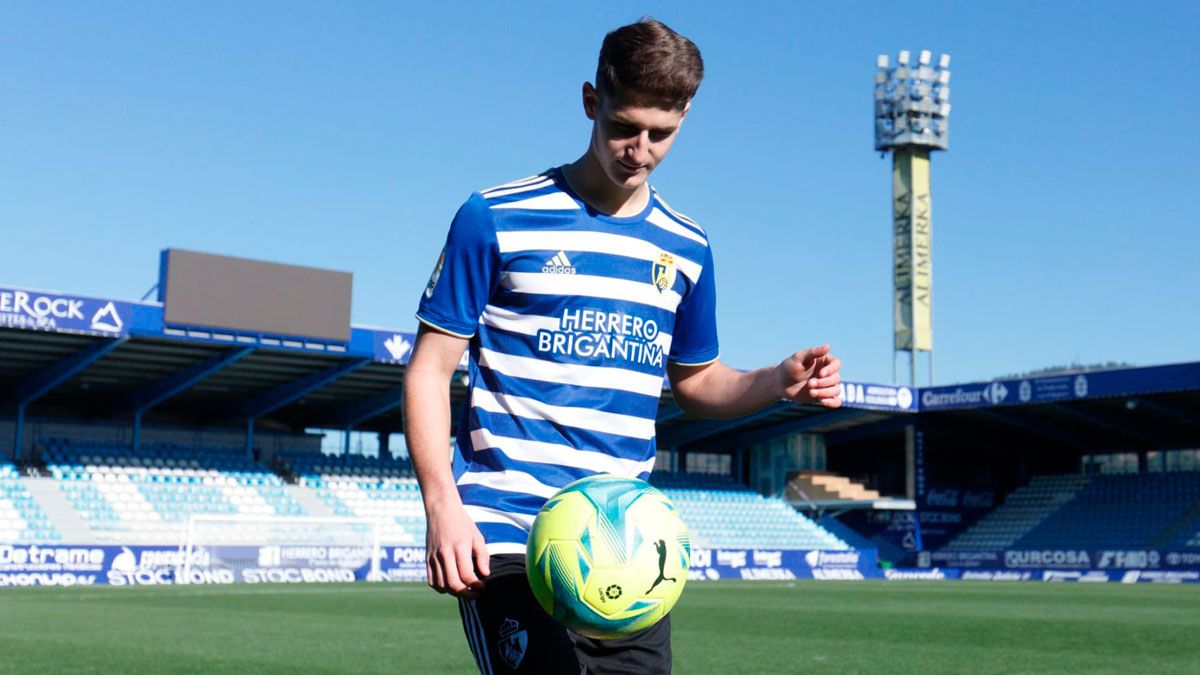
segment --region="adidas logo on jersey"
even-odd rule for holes
[[[576,269],[571,263],[565,252],[561,250],[545,263],[542,269],[542,273],[555,274],[568,274],[572,275],[576,274]]]

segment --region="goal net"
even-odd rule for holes
[[[180,547],[176,584],[251,583],[301,583],[371,581],[380,580],[381,536],[382,523],[378,520],[354,518],[280,517],[192,515],[189,520],[185,538]]]

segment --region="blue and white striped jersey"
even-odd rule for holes
[[[569,482],[599,472],[647,479],[655,461],[655,420],[667,362],[702,365],[718,358],[713,263],[706,234],[696,223],[671,209],[653,189],[645,210],[632,217],[615,217],[596,212],[571,191],[558,168],[545,173],[473,194],[455,215],[443,253],[420,302],[417,318],[428,326],[469,339],[469,393],[456,442],[454,473],[466,510],[479,527],[492,554],[523,552],[534,517],[546,500]]]

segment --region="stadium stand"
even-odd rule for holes
[[[1200,507],[1197,507],[1196,512],[1180,531],[1180,533],[1171,539],[1168,543],[1169,546],[1178,546],[1185,547],[1200,548]]]
[[[653,472],[650,482],[660,488],[675,504],[689,527],[694,547],[805,549],[844,550],[850,548],[845,542],[813,521],[797,512],[780,499],[763,497],[725,475],[659,472]]]
[[[241,449],[169,444],[146,445],[135,455],[123,443],[52,438],[41,441],[45,466],[77,514],[87,525],[88,542],[108,542],[128,544],[179,544],[190,515],[305,516],[304,508],[285,490],[283,481],[265,466],[246,457]]]
[[[1092,476],[1080,475],[1035,476],[1028,485],[1013,491],[1003,504],[940,550],[949,552],[1018,549],[1137,549],[1163,547],[1200,546],[1200,472],[1175,472]]]
[[[1156,546],[1163,535],[1189,516],[1200,503],[1200,472],[1179,472],[1095,476],[1071,500],[1064,503],[1016,542],[1016,548],[1070,548],[1093,549],[1145,548]]]
[[[28,543],[35,544],[60,542],[62,538],[57,529],[53,526],[40,506],[30,494],[12,462],[0,459],[0,543]]]
[[[28,543],[63,541],[52,520],[61,521],[71,543],[116,543],[124,545],[178,545],[185,537],[189,516],[323,516],[383,519],[382,542],[388,545],[419,545],[425,541],[424,510],[411,464],[405,458],[322,455],[307,451],[281,452],[274,463],[279,475],[263,463],[248,459],[240,448],[172,443],[147,444],[135,455],[124,442],[92,439],[44,438],[37,443],[49,478],[22,478],[11,463],[0,466],[0,541]],[[655,472],[652,479],[676,503],[692,530],[694,545],[710,547],[848,550],[846,542],[787,505],[783,500],[763,497],[725,475]],[[57,488],[41,498],[43,502],[60,502],[70,507],[49,517],[25,486],[51,484]],[[259,526],[233,524],[228,534],[229,541],[272,538]],[[296,482],[288,486],[281,474]]]
[[[1004,503],[941,549],[948,552],[969,551],[989,551],[1010,548],[1022,537],[1046,519],[1063,504],[1073,499],[1088,482],[1089,477],[1080,475],[1063,475],[1059,476],[1035,476],[1027,486],[1019,488],[1010,494]]]
[[[298,484],[314,490],[318,498],[338,516],[379,519],[384,521],[381,535],[384,543],[391,545],[422,545],[425,540],[425,523],[423,506],[417,482],[413,476],[411,464],[406,459],[374,458],[352,455],[331,457],[308,454],[285,454],[284,459],[289,469],[297,478]]]

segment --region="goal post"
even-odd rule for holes
[[[377,519],[341,517],[271,517],[244,515],[206,515],[190,515],[180,549],[175,584],[336,582],[361,580],[380,581],[383,552],[381,541],[383,522]]]

